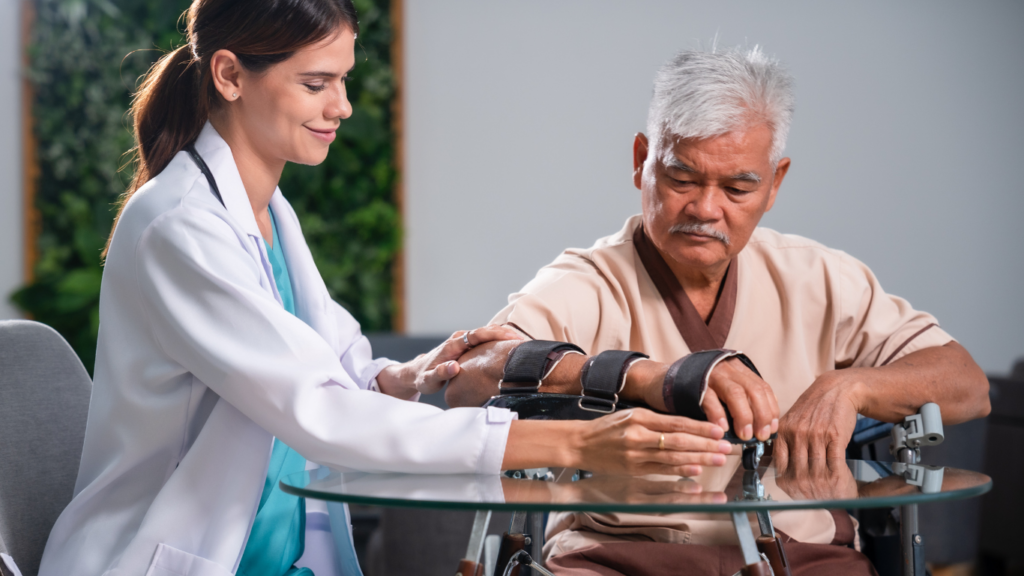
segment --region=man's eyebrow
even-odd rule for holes
[[[693,173],[697,173],[696,169],[686,164],[674,156],[668,156],[663,162],[666,168],[669,168],[684,172]],[[757,184],[761,184],[761,179],[754,171],[747,171],[730,176],[729,180],[745,181]]]
[[[665,167],[685,172],[696,173],[696,169],[684,163],[674,156],[669,156],[662,161]]]
[[[728,178],[731,180],[735,180],[751,182],[757,184],[761,184],[761,179],[755,172],[749,171],[734,175]]]

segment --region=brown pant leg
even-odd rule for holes
[[[679,574],[699,576],[731,576],[742,568],[742,556],[737,546],[712,546],[642,542],[625,542],[599,544],[554,557],[546,564],[549,570],[559,576],[663,576]],[[808,576],[826,574],[830,576],[878,576],[869,561],[860,553],[844,546],[790,542],[785,546],[793,576]]]

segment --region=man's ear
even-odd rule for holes
[[[634,184],[637,189],[641,189],[642,178],[644,167],[649,151],[648,139],[642,132],[638,132],[635,136],[633,148],[633,165],[634,163],[633,176]]]
[[[787,157],[780,160],[776,168],[774,175],[771,189],[769,193],[769,200],[765,212],[770,211],[774,204],[776,199],[777,193],[785,176],[787,174],[791,164],[791,159]]]
[[[210,59],[211,77],[216,91],[227,101],[233,101],[242,96],[241,75],[242,67],[236,55],[231,51],[222,49],[215,52]]]

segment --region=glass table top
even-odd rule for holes
[[[284,477],[279,485],[284,492],[309,498],[369,505],[445,509],[490,510],[670,513],[675,512],[718,512],[819,508],[833,509],[880,508],[977,497],[991,489],[991,479],[983,474],[953,468],[858,460],[836,460],[777,471],[767,457],[756,471],[743,470],[739,456],[730,456],[723,467],[707,467],[698,477],[592,475],[572,469],[537,469],[493,475],[385,474],[337,471],[325,467]]]

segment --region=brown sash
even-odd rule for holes
[[[641,262],[661,295],[678,330],[691,352],[723,348],[730,330],[736,305],[738,279],[738,265],[735,258],[731,261],[721,285],[716,304],[707,323],[701,318],[673,272],[653,243],[645,233],[642,224],[636,228],[633,237],[635,247]]]

